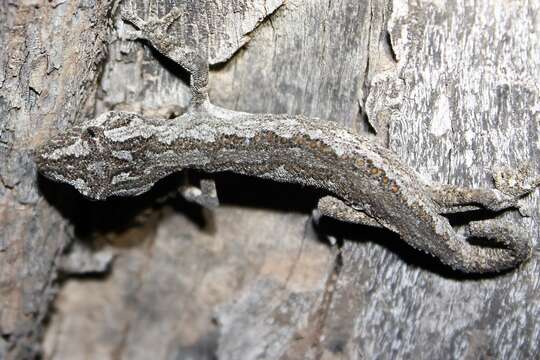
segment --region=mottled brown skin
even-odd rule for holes
[[[187,169],[196,169],[208,172],[227,171],[274,180],[319,188],[330,195],[320,200],[319,209],[322,214],[344,221],[384,227],[396,232],[410,245],[434,256],[453,268],[466,272],[495,272],[515,267],[530,256],[531,245],[522,229],[505,222],[490,220],[470,223],[467,235],[489,239],[500,248],[474,246],[468,243],[465,236],[457,234],[442,213],[463,210],[479,206],[498,211],[515,205],[515,199],[494,190],[425,185],[414,171],[403,164],[388,150],[330,122],[298,116],[240,113],[217,107],[209,103],[206,87],[208,74],[205,44],[205,22],[199,24],[201,40],[195,41],[200,48],[185,49],[168,36],[166,30],[179,15],[174,9],[170,16],[145,22],[132,12],[124,13],[123,18],[139,29],[135,37],[146,39],[159,51],[191,72],[193,97],[191,105],[185,114],[173,120],[145,119],[136,114],[124,112],[109,112],[58,135],[37,151],[36,160],[40,171],[51,179],[73,185],[85,196],[100,200],[113,196],[134,196],[147,191],[155,182],[172,173]]]

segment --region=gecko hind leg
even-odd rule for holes
[[[325,196],[319,200],[317,208],[321,215],[326,216],[341,221],[350,223],[363,225],[380,228],[385,228],[374,219],[370,217],[364,212],[357,210],[346,204],[343,201],[332,196]]]
[[[466,237],[459,236],[452,231],[450,237],[454,245],[446,251],[440,253],[436,256],[454,268],[466,272],[488,273],[501,271],[512,268],[528,259],[532,251],[532,246],[525,231],[522,227],[500,219],[490,219],[470,222],[467,227]],[[337,220],[380,228],[385,228],[375,220],[363,212],[354,209],[337,198],[327,195],[319,200],[317,213]],[[481,245],[471,244],[466,238],[481,238],[488,242]]]
[[[518,207],[518,198],[513,196],[508,195],[496,189],[470,188],[448,185],[438,185],[429,187],[429,191],[431,195],[432,200],[440,206],[442,214],[448,214],[468,211],[482,209],[486,209],[492,211],[501,211],[507,209]]]

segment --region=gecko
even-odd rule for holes
[[[464,232],[455,231],[445,214],[481,208],[496,212],[517,206],[517,198],[525,194],[509,195],[495,189],[474,189],[448,185],[425,183],[415,171],[403,163],[388,149],[335,123],[301,115],[255,114],[230,110],[210,103],[208,92],[209,65],[204,48],[207,31],[200,30],[204,38],[193,47],[181,44],[167,32],[169,27],[182,13],[174,8],[166,17],[144,20],[128,9],[122,13],[122,19],[134,27],[134,38],[142,40],[190,72],[192,99],[185,113],[173,119],[145,118],[139,114],[121,111],[109,111],[58,134],[36,150],[35,160],[39,171],[47,178],[72,185],[83,195],[95,200],[103,200],[113,196],[136,196],[147,191],[163,177],[188,169],[195,169],[208,173],[229,172],[320,189],[327,194],[319,200],[317,208],[320,215],[351,223],[386,228],[396,233],[409,245],[435,257],[453,269],[468,273],[492,273],[514,268],[531,256],[532,246],[523,228],[501,219],[471,221]],[[487,239],[487,245],[474,245],[467,240],[472,237]],[[204,21],[197,28],[205,29]]]

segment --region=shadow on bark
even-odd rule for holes
[[[40,176],[39,187],[42,194],[59,212],[73,224],[76,237],[82,241],[92,238],[93,234],[120,233],[132,227],[141,225],[141,214],[156,212],[166,206],[183,213],[203,231],[220,231],[215,229],[209,212],[197,205],[184,200],[177,190],[182,183],[183,175],[178,173],[161,180],[148,192],[140,196],[128,198],[114,198],[104,201],[91,201],[85,198],[70,186],[53,182]],[[308,214],[316,207],[318,199],[325,194],[316,189],[290,184],[283,184],[256,178],[227,173],[214,174],[221,204],[235,205],[249,208],[270,209],[282,212],[292,212]],[[335,236],[340,241],[373,242],[387,249],[411,266],[432,272],[442,277],[462,281],[494,278],[505,274],[505,272],[496,274],[466,274],[456,271],[445,265],[435,258],[413,248],[400,239],[398,235],[388,230],[373,228],[365,226],[339,222],[333,219],[323,218],[316,228],[318,241],[327,243],[325,235]],[[450,216],[451,225],[463,225],[470,221],[491,217],[493,213],[477,212]],[[195,171],[190,171],[189,179],[196,183],[201,174]],[[136,240],[128,246],[138,246]],[[486,245],[478,241],[477,245]]]

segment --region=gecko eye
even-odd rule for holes
[[[84,133],[85,137],[86,137],[89,139],[94,139],[99,138],[103,131],[100,127],[96,126],[90,126],[88,127],[87,127]]]
[[[99,127],[93,126],[88,126],[90,127],[86,128],[82,134],[83,138],[89,141],[95,142],[100,136],[101,133],[102,135],[102,131]]]
[[[89,137],[94,138],[98,135],[97,134],[94,128],[89,127],[86,131]]]

